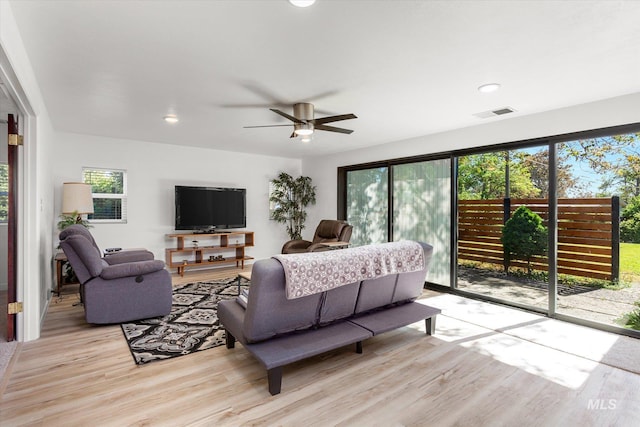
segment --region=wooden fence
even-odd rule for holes
[[[607,280],[617,280],[619,276],[619,197],[606,198],[558,199],[558,250],[557,257],[558,273]],[[548,199],[506,199],[485,200],[458,200],[458,259],[504,265],[504,256],[501,238],[504,224],[518,207],[524,205],[542,217],[544,224],[548,227]],[[547,257],[533,257],[532,262],[532,269],[548,271]],[[526,261],[512,260],[510,266],[527,268]]]

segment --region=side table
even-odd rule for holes
[[[241,279],[244,279],[250,282],[251,280],[251,271],[247,271],[249,272],[240,272],[237,277],[238,295],[240,295],[241,291]]]
[[[68,262],[68,260],[64,252],[60,251],[55,254],[54,260],[56,264],[56,286],[55,290],[51,290],[59,296],[60,296],[64,278],[63,275],[63,270],[64,264]]]

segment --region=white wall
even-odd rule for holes
[[[55,279],[55,270],[53,266],[54,245],[51,233],[51,223],[54,218],[54,193],[52,159],[54,152],[55,133],[46,111],[37,115],[36,119],[30,121],[30,129],[25,129],[25,138],[27,146],[23,150],[23,155],[36,158],[24,171],[22,179],[27,188],[36,188],[35,193],[26,190],[21,192],[26,196],[20,204],[23,209],[19,216],[24,225],[24,241],[33,243],[33,248],[26,248],[28,253],[21,262],[21,268],[25,275],[24,284],[27,292],[35,292],[39,299],[40,325],[37,336],[33,327],[25,331],[24,340],[34,339],[39,336],[40,329],[45,317]],[[30,257],[33,252],[38,254],[38,267],[33,266],[33,261]],[[34,228],[29,224],[38,224]],[[28,274],[33,274],[32,279]]]
[[[83,167],[122,169],[127,170],[128,188],[128,224],[95,224],[91,231],[101,249],[109,247],[145,247],[154,253],[157,259],[165,259],[165,248],[175,246],[175,239],[168,239],[164,235],[174,232],[174,185],[187,185],[247,188],[247,229],[255,232],[255,247],[247,249],[247,254],[257,259],[269,257],[280,252],[281,246],[288,238],[283,225],[269,220],[268,184],[281,170],[298,177],[301,169],[300,160],[169,145],[75,134],[58,133],[56,137],[56,150],[52,159],[55,190],[54,198],[56,215],[60,214],[63,182],[82,180],[81,172]],[[57,245],[57,231],[55,224],[51,227]]]
[[[52,249],[50,225],[53,219],[50,205],[53,189],[50,164],[53,130],[39,88],[13,16],[9,2],[0,1],[0,75],[20,111],[20,131],[25,137],[25,146],[19,149],[19,188],[17,284],[17,298],[24,303],[24,312],[18,315],[17,322],[18,340],[29,341],[39,337],[41,326],[49,299],[52,276]]]
[[[640,92],[597,102],[535,114],[496,121],[486,121],[481,125],[405,140],[328,156],[303,159],[302,164],[303,174],[311,177],[318,188],[317,195],[317,204],[309,209],[308,224],[317,224],[322,218],[335,218],[337,214],[337,167],[383,160],[406,157],[529,139],[632,123],[640,122]],[[314,231],[305,230],[307,234]]]

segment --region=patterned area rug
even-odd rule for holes
[[[220,300],[237,298],[238,292],[238,283],[236,278],[223,279],[225,280],[192,283],[174,287],[172,309],[170,314],[166,316],[120,324],[135,361],[139,365],[158,360],[162,360],[216,347],[225,343],[224,330],[220,328],[217,312],[217,305]],[[246,286],[247,282],[242,278],[241,285]]]

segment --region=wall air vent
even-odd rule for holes
[[[487,118],[499,116],[515,112],[516,110],[510,107],[504,107],[498,109],[472,114],[476,117],[481,118]]]

